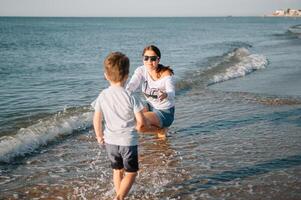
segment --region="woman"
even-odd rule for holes
[[[165,137],[165,133],[167,129],[172,123],[174,119],[175,105],[175,82],[173,74],[173,71],[170,67],[161,65],[160,63],[161,54],[160,49],[153,45],[151,45],[144,48],[142,56],[143,56],[143,66],[138,67],[135,71],[131,79],[125,88],[130,91],[135,91],[142,86],[142,92],[146,98],[147,104],[146,108],[144,110],[144,115],[147,121],[148,126],[139,131],[146,132],[157,132],[159,137]]]

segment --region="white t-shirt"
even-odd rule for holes
[[[137,132],[135,128],[136,127],[135,114],[143,109],[143,105],[140,99],[130,92],[126,90],[122,87],[116,86],[110,86],[102,91],[99,95],[97,99],[91,104],[94,109],[98,112],[102,112],[104,124],[104,139],[106,143],[115,145],[126,146],[131,146],[138,145],[138,136]]]
[[[146,99],[151,106],[157,109],[168,109],[175,106],[175,80],[174,76],[166,76],[158,80],[153,80],[151,76],[149,74],[147,70],[146,66],[139,66],[135,71],[129,82],[126,87],[127,90],[135,92],[136,91],[141,87],[143,93],[146,98]],[[158,97],[158,94],[160,90],[166,92],[168,97],[163,100],[161,102]]]

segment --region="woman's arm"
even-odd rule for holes
[[[126,86],[126,90],[133,92],[134,92],[138,89],[141,84],[143,77],[143,69],[140,67],[136,69],[133,75],[130,80]]]
[[[174,76],[171,76],[167,78],[165,84],[165,92],[162,92],[161,90],[159,97],[160,101],[161,101],[166,98],[170,99],[174,99],[175,97],[175,83]]]

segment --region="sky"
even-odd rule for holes
[[[103,16],[114,17],[127,16],[131,17],[140,16],[206,16],[262,16],[266,14],[271,14],[274,10],[292,8],[301,9],[301,0],[146,0],[66,0],[0,0],[0,16],[79,16],[92,17]]]

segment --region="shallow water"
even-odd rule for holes
[[[159,20],[154,18],[0,18],[0,33],[1,86],[0,107],[3,111],[0,115],[1,130],[0,149],[0,199],[111,199],[114,195],[111,170],[104,149],[96,143],[91,123],[92,111],[89,105],[106,84],[102,77],[101,60],[111,50],[121,50],[130,56],[132,69],[141,64],[139,51],[146,43],[153,42],[161,48],[163,55],[162,62],[170,65],[175,69],[177,81],[176,119],[169,131],[167,141],[161,140],[151,135],[140,135],[140,168],[139,175],[128,199],[300,199],[301,183],[301,89],[298,83],[301,70],[299,52],[301,48],[299,36],[286,33],[289,27],[300,22],[300,19],[274,18],[164,18]],[[151,32],[144,31],[149,26],[154,27]]]
[[[148,135],[142,136],[140,140],[140,172],[129,199],[224,199],[296,199],[300,198],[300,167],[301,163],[300,148],[301,131],[300,120],[301,106],[266,106],[259,103],[242,101],[228,94],[222,94],[209,92],[205,95],[198,92],[191,92],[177,101],[180,105],[184,103],[189,106],[177,108],[176,122],[169,132],[169,137],[165,142]],[[5,198],[18,199],[44,199],[51,198],[74,199],[111,199],[114,193],[111,181],[112,176],[104,149],[98,146],[95,141],[93,132],[89,129],[70,135],[39,149],[28,157],[16,159],[15,161],[1,167],[1,193]],[[216,99],[208,104],[208,99]],[[190,120],[193,115],[194,121]],[[218,111],[223,108],[223,112]]]

